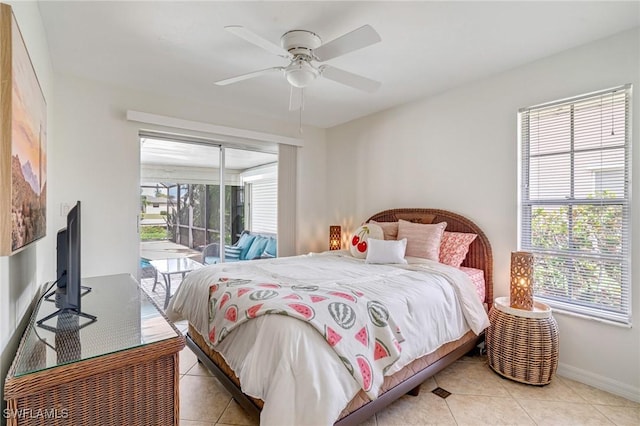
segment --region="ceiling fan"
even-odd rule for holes
[[[324,62],[337,57],[368,46],[381,41],[380,35],[369,25],[364,25],[329,42],[323,44],[321,38],[313,32],[305,30],[295,30],[289,31],[282,35],[280,41],[281,47],[241,26],[234,25],[224,27],[227,31],[253,44],[290,61],[288,65],[268,68],[218,81],[214,84],[222,86],[242,81],[281,70],[292,87],[289,110],[296,110],[302,108],[302,90],[320,76],[354,88],[368,92],[375,92],[382,83],[326,64],[314,64],[315,61]]]

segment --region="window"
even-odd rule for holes
[[[277,177],[255,181],[248,185],[250,192],[250,210],[251,230],[258,232],[277,233]]]
[[[519,248],[535,255],[534,280],[534,294],[554,308],[626,324],[631,323],[630,290],[630,115],[631,85],[537,106],[520,109],[519,114],[521,160],[519,186]]]
[[[277,163],[266,165],[246,170],[241,175],[241,179],[245,186],[245,192],[247,195],[247,226],[250,231],[276,234],[278,231],[278,186]]]

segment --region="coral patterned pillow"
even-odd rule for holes
[[[351,238],[350,245],[350,251],[352,256],[361,259],[365,259],[367,254],[368,246],[367,240],[370,238],[382,240],[384,237],[383,231],[381,227],[375,224],[364,224],[356,230]]]
[[[449,232],[445,231],[441,240],[439,258],[440,263],[456,267],[460,267],[468,252],[470,244],[474,241],[478,234],[469,233]]]

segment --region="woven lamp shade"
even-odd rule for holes
[[[533,310],[533,264],[534,258],[532,254],[527,252],[511,252],[511,269],[510,292],[510,307],[516,309]]]
[[[330,226],[329,237],[329,249],[332,250],[340,250],[341,248],[341,226]]]

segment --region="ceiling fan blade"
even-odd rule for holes
[[[297,87],[291,86],[290,98],[289,111],[295,111],[299,110],[304,109],[303,98],[303,89]]]
[[[381,86],[380,82],[355,74],[345,71],[341,69],[326,65],[323,65],[320,69],[323,77],[354,88],[368,92],[374,92]]]
[[[381,41],[379,34],[369,25],[365,25],[322,45],[313,51],[315,57],[322,62],[371,45]]]
[[[235,83],[241,81],[257,77],[263,75],[268,74],[274,71],[280,71],[284,69],[284,67],[273,67],[241,75],[222,80],[215,82],[216,85],[223,86]]]
[[[286,50],[276,44],[271,42],[267,40],[247,29],[241,26],[236,25],[223,27],[228,31],[237,36],[276,55],[281,56],[287,58],[291,58],[291,54]]]

